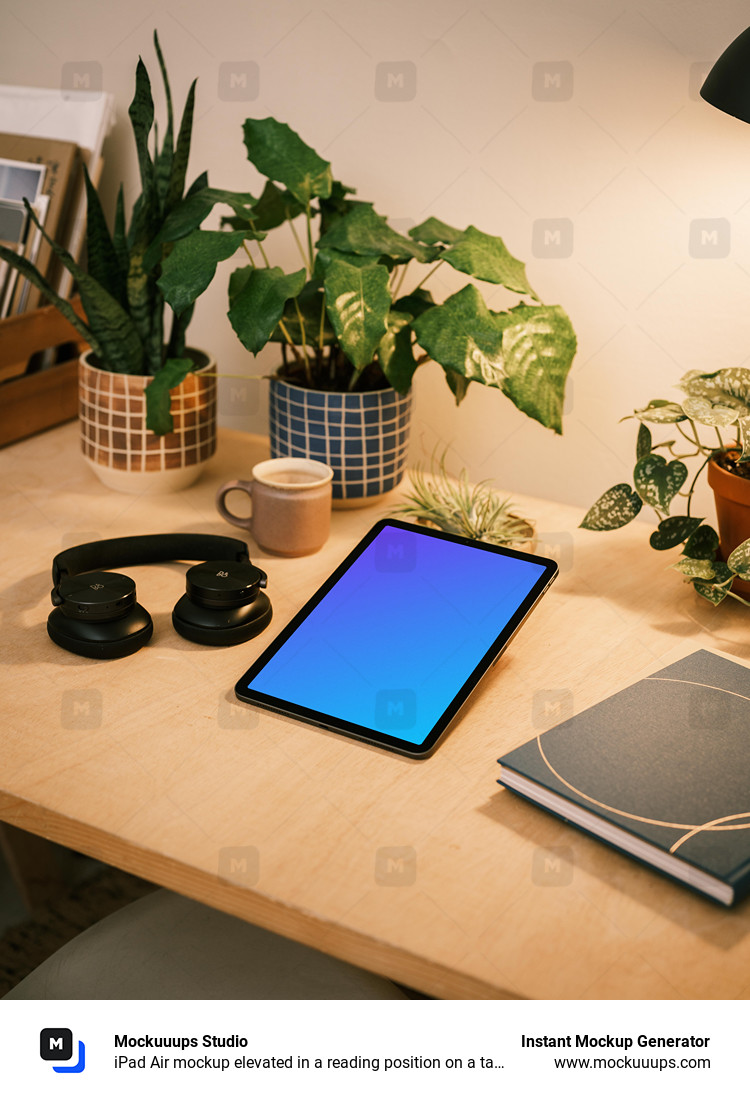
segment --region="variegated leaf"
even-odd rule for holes
[[[583,528],[594,531],[615,530],[624,526],[637,516],[642,507],[642,499],[628,484],[622,483],[613,487],[603,494],[586,515],[580,525]]]
[[[692,396],[709,396],[721,390],[716,381],[717,371],[708,373],[698,370],[691,370],[682,376],[676,387],[682,390]]]
[[[377,348],[386,331],[391,299],[388,286],[389,278],[387,267],[376,262],[362,262],[362,258],[354,257],[355,263],[339,254],[331,254],[325,271],[324,280],[328,316],[344,352],[357,370],[361,370],[372,361]]]
[[[676,423],[687,418],[681,406],[676,403],[663,400],[655,400],[642,409],[634,409],[634,415],[643,422],[656,423]]]
[[[502,384],[503,392],[525,413],[561,435],[566,380],[576,351],[576,337],[567,314],[560,306],[535,306],[519,305],[509,311],[503,335],[502,348],[506,377]]]
[[[636,489],[644,502],[663,512],[668,511],[670,503],[687,478],[687,467],[680,460],[674,460],[668,463],[662,455],[648,454],[637,461],[634,470],[634,481]]]
[[[693,586],[697,594],[711,603],[716,606],[722,602],[727,596],[727,590],[712,583],[703,581],[696,578],[693,582]]]
[[[652,548],[658,550],[665,550],[670,549],[687,540],[702,523],[702,518],[683,516],[674,516],[667,518],[660,523],[658,529],[651,534],[649,542]]]
[[[697,578],[706,580],[710,580],[714,578],[714,567],[713,563],[706,560],[698,559],[681,559],[680,561],[671,564],[671,568],[681,573],[688,578]]]
[[[735,367],[722,369],[716,374],[716,381],[721,389],[750,405],[750,368]]]
[[[731,552],[727,560],[727,566],[743,580],[750,580],[750,539],[743,542]]]
[[[734,577],[732,570],[723,562],[713,562],[714,576],[713,581],[705,581],[697,578],[693,580],[694,588],[699,595],[713,604],[718,605],[726,598],[730,586],[727,582]]]
[[[737,421],[739,415],[738,410],[719,403],[714,403],[708,397],[700,396],[687,396],[682,404],[683,410],[691,420],[712,427],[727,427]]]
[[[420,344],[431,357],[445,368],[454,371],[472,381],[478,381],[488,385],[501,386],[505,377],[503,353],[503,323],[499,316],[489,311],[476,287],[469,284],[440,304],[424,312],[411,323]]]
[[[646,424],[640,422],[637,440],[636,455],[638,460],[650,454],[652,449],[652,435]]]
[[[744,461],[750,459],[750,416],[744,416],[738,420],[739,435],[739,439],[742,449],[740,457],[740,461]]]
[[[715,530],[708,525],[702,525],[693,532],[685,545],[683,552],[686,556],[695,559],[714,560],[719,544],[719,539]]]

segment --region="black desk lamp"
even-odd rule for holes
[[[745,122],[750,124],[750,27],[739,35],[726,49],[718,59],[710,71],[700,91],[702,98],[719,109]]]

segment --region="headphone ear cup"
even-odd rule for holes
[[[272,606],[266,593],[259,593],[251,603],[240,607],[221,609],[203,607],[193,601],[186,595],[182,596],[173,610],[172,621],[177,633],[189,640],[203,645],[228,646],[249,640],[262,632],[272,619]]]
[[[191,641],[206,645],[227,646],[247,641],[262,632],[271,621],[272,611],[270,600],[260,589],[265,586],[266,574],[249,562],[218,561],[204,563],[191,567],[186,574],[186,594],[176,603],[172,616],[173,626],[180,635]]]
[[[84,621],[66,616],[61,607],[54,608],[47,619],[47,630],[50,638],[59,646],[80,656],[98,659],[107,659],[125,657],[134,653],[149,641],[153,633],[153,623],[150,615],[142,605],[136,603],[125,616],[109,621]]]
[[[48,616],[47,628],[50,638],[58,645],[78,655],[96,659],[118,658],[131,655],[148,642],[153,634],[153,624],[150,615],[136,600],[135,585],[131,578],[119,573],[99,571],[62,577],[52,593],[52,600],[56,607]]]

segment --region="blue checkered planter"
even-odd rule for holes
[[[274,378],[270,384],[270,436],[272,457],[305,457],[328,463],[334,470],[333,499],[351,502],[359,498],[363,503],[392,489],[400,482],[406,466],[411,412],[411,394],[402,396],[392,389],[363,393],[329,393],[302,388]]]

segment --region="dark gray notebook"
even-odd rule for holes
[[[701,649],[628,687],[503,756],[500,783],[566,820],[691,887],[729,906],[750,891],[750,670],[726,658]]]

